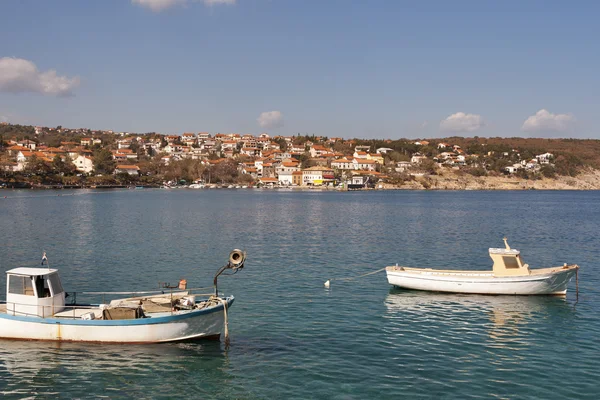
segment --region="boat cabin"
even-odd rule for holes
[[[529,265],[524,263],[520,255],[520,251],[515,249],[511,249],[507,242],[507,238],[504,238],[505,248],[489,248],[489,254],[493,261],[493,275],[497,277],[516,276],[530,275]]]
[[[20,267],[7,271],[6,313],[18,316],[27,316],[50,317],[64,309],[65,303],[65,294],[58,273],[57,269]]]

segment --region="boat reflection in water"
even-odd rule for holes
[[[57,393],[70,398],[86,398],[91,393],[101,393],[109,398],[154,398],[164,396],[179,395],[183,396],[191,390],[200,397],[208,396],[220,389],[202,382],[220,382],[234,378],[229,373],[227,351],[219,342],[185,343],[165,344],[160,346],[152,345],[99,344],[68,342],[47,342],[0,340],[0,382],[5,382],[0,387],[0,396],[13,396],[23,398],[34,394],[45,398]],[[177,382],[184,390],[173,386],[172,382]],[[152,392],[148,393],[148,386],[152,386]]]
[[[539,322],[554,319],[561,324],[567,324],[574,313],[572,305],[563,297],[527,296],[497,296],[441,293],[428,293],[420,291],[410,291],[399,289],[391,289],[385,300],[387,310],[386,317],[399,323],[391,323],[390,328],[396,336],[403,329],[420,335],[435,336],[437,341],[460,341],[470,343],[477,343],[492,347],[516,345],[531,345],[531,332]]]

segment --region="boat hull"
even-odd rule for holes
[[[15,316],[8,314],[0,314],[0,338],[7,339],[84,342],[119,343],[159,343],[185,341],[201,339],[217,339],[223,330],[225,317],[223,303],[210,308],[173,313],[166,313],[148,318],[121,320],[90,320],[59,318],[47,318],[20,316]],[[234,297],[227,297],[227,308],[233,303]]]
[[[428,291],[458,293],[503,295],[566,295],[568,283],[576,273],[578,267],[570,267],[563,269],[555,268],[546,273],[538,273],[526,276],[495,277],[492,273],[474,271],[470,273],[463,271],[454,273],[447,271],[420,269],[407,269],[400,267],[387,267],[386,271],[389,284],[402,288]]]

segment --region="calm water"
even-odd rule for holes
[[[166,281],[175,282],[184,276],[192,286],[210,286],[214,272],[225,262],[232,247],[245,248],[249,256],[244,271],[220,280],[220,289],[237,297],[230,314],[231,346],[215,343],[138,346],[36,343],[0,341],[0,392],[7,398],[237,398],[246,399],[521,398],[598,398],[600,391],[599,255],[600,192],[435,192],[305,193],[247,190],[161,190],[47,192],[0,190],[0,272],[18,266],[37,266],[44,249],[52,267],[59,267],[66,290],[149,290]],[[567,262],[580,264],[580,295],[576,302],[574,281],[566,299],[537,297],[497,297],[433,294],[390,289],[383,272],[351,282],[334,281],[329,291],[323,287],[324,280],[363,274],[397,262],[412,266],[473,269],[491,267],[487,247],[501,247],[504,234],[532,267],[554,266]],[[5,291],[5,276],[0,276],[1,291]]]

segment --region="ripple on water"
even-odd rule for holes
[[[47,250],[52,265],[60,268],[65,288],[81,290],[155,289],[158,283],[187,277],[190,286],[210,286],[213,274],[234,246],[248,250],[248,265],[239,275],[219,279],[221,289],[237,296],[230,315],[231,347],[216,343],[139,346],[2,342],[0,349],[0,392],[7,398],[212,398],[273,399],[460,398],[598,398],[600,317],[596,305],[600,295],[597,241],[594,234],[600,221],[599,194],[594,192],[455,192],[279,193],[272,191],[78,191],[76,196],[47,196],[48,192],[10,191],[0,210],[0,227],[7,233],[0,248],[0,269],[37,264],[42,250]],[[501,236],[508,235],[511,245],[521,249],[526,262],[536,267],[573,262],[581,265],[579,302],[571,291],[567,298],[462,296],[390,290],[382,273],[347,282],[334,279],[359,275],[399,262],[405,265],[446,268],[481,268],[491,266],[486,248],[501,245]],[[331,289],[323,289],[323,281],[333,278]]]

